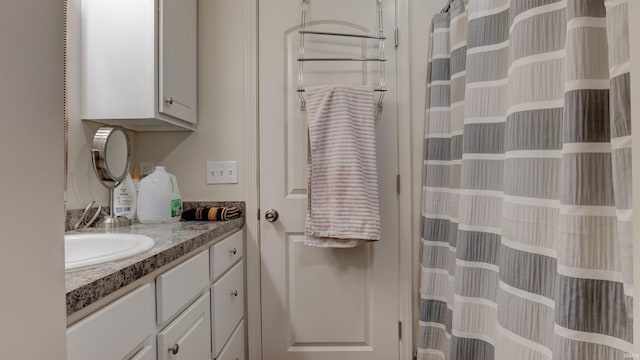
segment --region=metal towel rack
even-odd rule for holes
[[[321,31],[311,31],[306,29],[307,14],[310,0],[302,0],[301,22],[299,32],[299,49],[297,61],[298,63],[298,81],[297,92],[300,102],[300,111],[306,111],[306,100],[304,96],[304,63],[318,61],[354,62],[378,62],[380,67],[378,86],[373,90],[379,92],[376,117],[377,119],[383,110],[383,102],[384,96],[387,90],[385,79],[385,63],[387,60],[384,55],[384,42],[386,38],[384,34],[382,4],[382,0],[376,0],[377,13],[376,30],[375,35]],[[378,40],[378,57],[371,58],[367,57],[358,58],[338,57],[314,58],[305,58],[305,35],[335,36],[342,37],[349,37],[372,40]]]

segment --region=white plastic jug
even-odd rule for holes
[[[153,172],[141,180],[138,192],[137,213],[138,218],[141,223],[150,223],[171,222],[180,220],[182,211],[182,200],[175,176],[167,172],[164,166],[157,166]]]

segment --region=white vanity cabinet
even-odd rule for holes
[[[235,360],[245,360],[245,287],[243,254],[244,244],[244,232],[240,230],[211,246],[196,251],[195,255],[145,280],[140,279],[140,284],[133,290],[67,328],[68,360],[157,360],[194,360],[198,359]]]
[[[81,0],[81,106],[82,118],[108,124],[119,125],[137,131],[194,130],[197,120],[197,0]]]

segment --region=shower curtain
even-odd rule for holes
[[[447,12],[436,15],[432,22],[428,76],[423,188],[423,217],[418,354],[418,360],[452,359],[463,360],[621,359],[632,358],[632,246],[630,76],[627,0],[454,0]]]

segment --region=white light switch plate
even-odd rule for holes
[[[154,170],[154,163],[152,162],[142,162],[140,163],[139,172],[139,176],[143,176],[141,177],[151,174]]]
[[[207,161],[206,164],[207,184],[234,184],[238,183],[237,170],[237,161]]]

